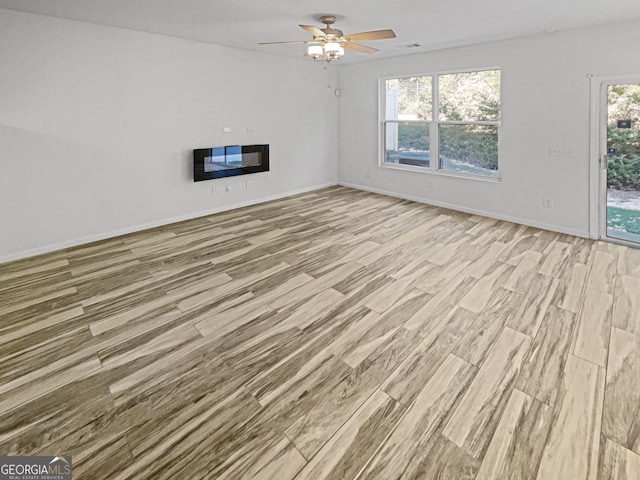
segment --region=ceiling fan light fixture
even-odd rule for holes
[[[324,48],[326,53],[337,52],[341,49],[339,43],[334,42],[330,42],[325,44]]]
[[[314,61],[316,61],[322,57],[324,56],[323,46],[319,45],[312,45],[308,47],[307,54],[311,57],[312,57]]]
[[[340,57],[344,55],[344,49],[339,43],[335,42],[330,42],[325,44],[324,48],[325,54],[325,60],[329,62],[334,61],[339,61]]]
[[[307,47],[305,55],[303,56],[310,57],[315,61],[321,60],[327,62],[337,62],[345,53],[345,48],[355,52],[370,54],[378,52],[380,50],[356,42],[363,41],[396,38],[395,33],[390,29],[362,32],[348,35],[344,35],[343,31],[331,27],[336,21],[336,17],[327,15],[321,17],[321,21],[326,25],[326,28],[318,28],[314,26],[299,24],[301,28],[313,36],[313,40],[309,41],[302,40],[279,42],[268,42],[260,43],[260,45],[287,44],[314,44]]]

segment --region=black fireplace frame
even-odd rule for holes
[[[269,171],[269,144],[259,144],[257,145],[243,145],[241,146],[235,145],[220,147],[213,147],[193,150],[194,182],[214,179]],[[222,170],[209,171],[205,171],[205,166],[206,158],[214,156],[214,150],[237,148],[241,148],[241,154],[259,153],[261,161],[259,165],[242,166],[235,168],[226,168]]]

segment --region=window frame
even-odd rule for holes
[[[502,68],[497,66],[455,70],[440,71],[425,73],[394,75],[379,77],[378,82],[379,97],[378,102],[378,138],[378,144],[379,152],[378,165],[383,168],[387,168],[431,174],[468,178],[482,181],[501,182],[500,146],[501,138],[502,103]],[[500,71],[500,118],[496,121],[462,121],[440,120],[439,91],[440,76],[452,74],[482,72],[494,70]],[[479,125],[496,126],[498,131],[498,166],[497,175],[493,176],[448,170],[440,168],[440,140],[439,125]],[[412,77],[431,77],[432,95],[432,120],[386,120],[386,84],[387,80]],[[386,126],[390,123],[413,123],[429,125],[429,149],[430,155],[428,167],[392,163],[386,162]]]

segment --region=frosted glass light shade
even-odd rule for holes
[[[323,50],[322,46],[318,45],[312,45],[308,47],[308,51],[307,52],[309,56],[315,57],[319,57],[323,56]]]
[[[337,52],[341,50],[343,50],[338,43],[330,42],[331,43],[327,43],[324,47],[326,53]]]

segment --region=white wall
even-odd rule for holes
[[[640,73],[640,22],[568,31],[453,49],[340,66],[339,81],[342,94],[339,103],[339,183],[436,204],[443,205],[558,231],[587,236],[589,231],[589,143],[590,81],[586,74],[621,75]],[[378,77],[479,68],[498,66],[502,68],[502,127],[500,133],[500,183],[395,170],[378,167]],[[573,158],[549,157],[549,146],[569,147],[576,152]],[[551,198],[555,204],[553,210],[542,206],[542,197]],[[433,181],[433,188],[428,188],[428,180]]]
[[[336,99],[320,64],[186,41],[173,38],[5,10],[0,10],[0,262],[143,228],[326,185],[337,183]],[[193,183],[192,149],[215,145],[270,143],[271,171],[242,177]],[[232,184],[233,190],[212,195],[212,185]],[[253,180],[253,190],[244,189],[246,179]],[[233,127],[233,133],[222,134],[223,126]]]
[[[589,73],[608,75],[640,74],[640,24],[636,23],[563,32],[427,53],[341,65],[338,70],[341,94],[338,105],[320,64],[180,40],[172,38],[0,9],[0,262],[280,196],[340,181],[346,184],[581,235],[588,235],[589,159]],[[502,67],[501,183],[497,183],[378,168],[377,81],[382,76],[489,67]],[[245,177],[193,183],[190,150],[209,145],[270,143],[272,171]],[[577,153],[574,158],[550,158],[548,146],[567,146]],[[233,191],[211,195],[211,187],[232,183]],[[542,207],[542,196],[555,201],[553,210]],[[246,178],[253,180],[253,191],[243,188]],[[232,134],[222,134],[224,125],[233,127]]]

